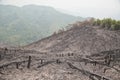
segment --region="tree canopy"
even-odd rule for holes
[[[120,20],[115,20],[110,18],[106,18],[101,20],[99,19],[95,19],[93,25],[97,26],[101,26],[103,28],[111,30],[120,30]]]

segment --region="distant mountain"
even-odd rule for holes
[[[53,32],[65,27],[66,26],[70,23],[72,23],[79,20],[80,21],[84,20],[84,18],[78,17],[77,17],[70,15],[59,12],[53,8],[45,6],[27,5],[28,6],[19,7],[8,5],[0,5],[0,42],[3,42],[16,45],[24,45],[38,40],[39,39],[46,37],[52,34]]]

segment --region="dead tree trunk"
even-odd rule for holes
[[[27,68],[30,68],[31,60],[31,56],[29,56]]]
[[[16,63],[16,68],[19,69],[19,63]]]
[[[43,64],[43,59],[41,59],[41,64]]]

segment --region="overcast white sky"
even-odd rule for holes
[[[71,14],[83,17],[92,17],[101,18],[110,17],[115,19],[119,19],[120,21],[120,0],[1,0],[1,3],[14,5],[21,6],[31,4],[44,5],[51,6],[61,11]]]

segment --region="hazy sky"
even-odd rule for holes
[[[71,14],[83,17],[94,17],[99,18],[110,17],[115,19],[119,19],[120,21],[120,0],[0,0],[2,2],[0,3],[9,4],[20,6],[21,6],[29,4],[45,5],[54,7],[55,8],[61,11]]]

